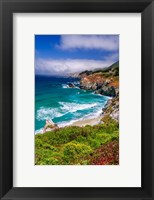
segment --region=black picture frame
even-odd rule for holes
[[[150,0],[84,0],[86,1],[76,0],[72,1],[68,0],[0,0],[0,195],[1,199],[48,199],[77,199],[122,199],[120,200],[128,199],[143,199],[150,200],[154,199],[154,122],[153,124],[154,116],[154,2]],[[142,33],[142,78],[142,108],[141,106],[142,116],[141,118],[142,126],[142,187],[136,188],[87,188],[20,188],[22,187],[17,188],[13,187],[13,13],[49,13],[51,12],[58,13],[62,12],[65,13],[70,12],[99,13],[119,13],[141,13]]]

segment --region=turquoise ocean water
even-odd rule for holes
[[[46,119],[51,119],[61,127],[64,126],[69,125],[74,122],[83,119],[89,118],[93,118],[100,115],[103,107],[106,103],[108,99],[107,97],[95,94],[91,91],[82,90],[78,88],[79,80],[76,78],[64,78],[36,76],[35,79],[35,133],[40,132],[43,127],[44,127]],[[74,88],[68,88],[67,85],[70,82],[75,84],[77,86]]]

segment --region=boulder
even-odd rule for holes
[[[107,84],[111,83],[111,80],[110,79],[106,79],[105,81]]]
[[[120,108],[116,109],[112,112],[110,116],[117,121],[119,121],[119,109]]]
[[[73,88],[76,86],[72,83],[68,83],[68,87]]]
[[[109,86],[103,85],[101,88],[95,91],[96,94],[101,94],[105,96],[114,97],[116,96],[116,92],[114,87],[113,86]]]
[[[109,115],[107,116],[113,117],[111,118],[117,121],[119,121],[119,95],[118,95],[113,98],[109,100],[108,101],[104,108],[102,110],[102,115],[104,116]]]
[[[94,86],[95,87],[94,83],[85,83],[87,84],[80,82],[80,89],[91,90],[92,90],[93,84]]]
[[[56,124],[51,120],[46,120],[46,123],[43,130],[43,133],[50,131],[52,131],[58,128],[59,128],[57,124]]]
[[[97,89],[100,89],[102,87],[103,83],[97,83]]]
[[[94,83],[91,88],[92,90],[96,90],[97,88],[97,83]]]

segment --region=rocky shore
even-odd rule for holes
[[[113,119],[117,121],[119,121],[119,94],[117,94],[116,97],[113,98],[109,100],[108,101],[106,105],[102,110],[103,117],[108,116],[109,116]],[[102,119],[103,121],[103,118]]]
[[[86,125],[90,125],[92,126],[97,124],[102,123],[107,119],[111,118],[119,122],[119,62],[118,62],[105,69],[96,71],[87,71],[82,72],[79,74],[74,76],[80,79],[79,88],[85,90],[90,90],[94,91],[95,94],[98,94],[110,97],[112,98],[108,100],[106,104],[102,109],[102,115],[97,117],[98,118],[84,120],[75,122],[70,126],[79,126],[81,127]],[[43,133],[50,131],[52,131],[58,128],[57,124],[56,124],[51,121],[46,121],[46,125],[44,126]],[[71,88],[77,87],[72,83],[68,83],[68,87]]]
[[[86,71],[79,74],[80,82],[80,89],[88,90],[92,90],[97,94],[103,95],[105,96],[112,97],[112,99],[108,100],[107,104],[106,105],[102,110],[102,114],[103,116],[102,121],[105,116],[109,116],[113,119],[117,121],[119,121],[119,62],[118,62],[116,63],[115,63],[109,67],[103,70],[99,70],[94,72],[90,71]]]
[[[116,96],[116,88],[110,83],[112,83],[112,79],[106,79],[101,76],[103,75],[97,74],[90,74],[92,75],[88,75],[81,77],[80,84],[80,89],[90,90],[94,90],[96,94],[100,94],[105,96],[114,97]]]

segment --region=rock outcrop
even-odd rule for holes
[[[94,92],[97,94],[100,94],[105,96],[114,97],[116,96],[116,91],[114,87],[113,86],[103,85],[102,86],[102,87]]]
[[[72,83],[68,83],[68,87],[73,88],[76,86]]]
[[[51,120],[46,120],[46,123],[43,129],[43,133],[50,131],[52,131],[58,128],[59,128],[57,124],[56,124]]]
[[[103,117],[104,116],[106,116],[107,115],[114,119],[114,120],[119,121],[119,93],[117,93],[117,96],[109,100],[108,101],[106,105],[102,110]]]
[[[119,61],[110,66],[102,69],[100,69],[93,71],[89,71],[87,70],[82,72],[78,74],[77,73],[72,75],[71,76],[71,77],[75,77],[80,79],[80,81],[79,88],[82,89],[87,90],[91,90],[95,92],[95,94],[98,94],[110,97],[112,97],[112,99],[108,100],[107,104],[106,105],[102,110],[103,117],[104,116],[109,116],[114,119],[118,121],[119,121]],[[68,86],[73,89],[74,85],[70,83]]]
[[[94,90],[96,94],[99,94],[111,97],[115,97],[116,95],[116,87],[111,84],[114,83],[114,80],[107,78],[109,79],[104,78],[102,75],[98,74],[89,74],[91,75],[84,76],[81,78],[80,83],[80,89],[90,90]]]
[[[118,121],[119,119],[119,62],[114,63],[114,64],[107,68],[93,72],[91,71],[85,71],[79,74],[80,80],[80,89],[89,90],[93,90],[96,94],[100,94],[105,96],[112,97],[112,99],[108,100],[108,101],[105,107],[102,111],[103,116],[109,116],[114,119]]]
[[[78,75],[81,77],[82,77],[92,74],[94,72],[90,71],[87,70],[82,72]]]

